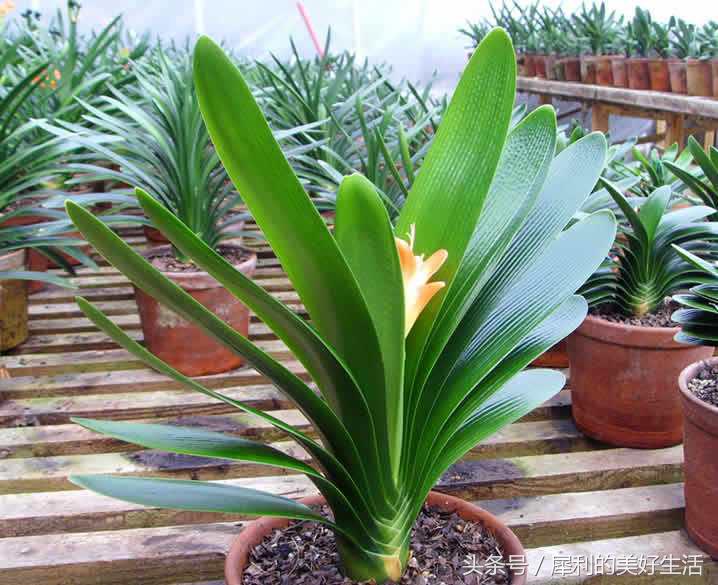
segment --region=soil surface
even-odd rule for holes
[[[199,272],[204,272],[193,262],[183,262],[174,257],[170,252],[163,255],[152,256],[149,260],[154,267],[163,272],[176,272],[180,273]],[[239,264],[250,258],[250,253],[246,250],[234,247],[226,247],[220,246],[217,251],[229,262],[233,265]]]
[[[667,298],[661,307],[656,312],[639,317],[631,315],[625,315],[616,307],[612,305],[604,305],[590,309],[590,314],[604,320],[625,325],[648,327],[677,327],[676,323],[672,321],[671,317],[673,313],[679,308],[678,304]]]
[[[701,369],[697,375],[688,382],[688,388],[696,397],[713,406],[718,407],[718,366],[708,366]]]
[[[508,585],[510,581],[509,565],[503,559],[503,552],[493,535],[479,523],[467,523],[455,513],[425,507],[417,520],[412,533],[410,557],[400,585]],[[350,585],[358,583],[341,575],[338,554],[333,533],[325,526],[312,522],[294,522],[286,530],[276,530],[252,551],[250,563],[244,574],[244,584],[249,585]],[[330,512],[325,506],[321,511],[326,516]]]

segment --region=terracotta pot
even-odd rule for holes
[[[28,336],[27,280],[0,280],[0,352],[14,348],[24,342]],[[21,271],[25,269],[26,257],[26,250],[18,250],[0,256],[0,272],[9,271]]]
[[[684,457],[685,520],[688,533],[697,544],[714,559],[718,559],[718,515],[712,512],[713,507],[718,499],[718,435],[718,408],[696,397],[688,388],[688,384],[705,365],[718,365],[718,358],[712,358],[706,361],[692,364],[682,371],[679,378],[680,395],[685,416]]]
[[[668,61],[669,76],[670,80],[671,92],[679,94],[687,94],[687,68],[686,61],[678,59],[673,59]]]
[[[532,366],[543,367],[565,368],[569,366],[567,351],[567,340],[563,340],[534,360],[531,364]]]
[[[546,55],[535,55],[534,58],[535,69],[535,73],[538,78],[547,78],[546,71]]]
[[[589,84],[596,84],[596,58],[593,56],[581,56],[580,61],[580,78],[582,83]]]
[[[225,575],[226,585],[242,585],[243,577],[252,549],[275,530],[282,530],[288,527],[292,521],[286,519],[269,517],[263,517],[249,523],[239,534],[231,545],[225,560]],[[456,497],[432,491],[427,498],[427,503],[446,511],[455,511],[462,519],[472,522],[481,522],[491,531],[502,546],[506,557],[524,558],[526,554],[520,541],[506,525],[493,515],[479,507]],[[313,496],[299,500],[308,506],[324,505],[326,500],[321,496]],[[510,585],[526,585],[527,575],[513,573]]]
[[[558,79],[556,70],[557,64],[557,58],[555,54],[545,55],[545,73],[546,79],[550,80],[554,80]]]
[[[581,80],[580,67],[580,59],[577,57],[570,57],[561,60],[564,70],[564,77],[565,81],[575,82],[579,82]]]
[[[613,56],[611,59],[611,67],[614,87],[628,87],[627,71],[626,58],[623,56]]]
[[[712,356],[713,348],[680,344],[672,339],[679,328],[657,328],[630,326],[611,322],[589,315],[581,326],[568,339],[568,352],[572,393],[572,410],[575,423],[586,435],[616,446],[643,448],[659,448],[677,444],[682,441],[683,423],[679,397],[675,390],[675,380],[682,369],[691,363]]]
[[[151,226],[143,224],[142,228],[145,236],[147,240],[149,246],[157,246],[166,245],[170,243],[166,236],[159,230]]]
[[[654,91],[666,92],[670,92],[671,88],[670,83],[670,78],[667,61],[660,58],[650,59],[648,63],[649,71],[650,88]]]
[[[714,59],[709,62],[711,63],[712,77],[713,97],[718,98],[718,59]]]
[[[613,86],[614,84],[612,70],[612,56],[600,56],[596,58],[596,84],[604,86]]]
[[[561,59],[557,59],[553,66],[553,79],[560,81],[566,81],[565,60]]]
[[[628,86],[630,89],[641,90],[646,90],[650,89],[650,76],[648,64],[649,59],[643,58],[629,58],[625,60],[627,65]]]
[[[43,255],[33,249],[29,249],[27,254],[26,261],[27,269],[37,272],[46,272],[49,266],[49,260]],[[13,227],[31,225],[44,222],[49,219],[42,216],[28,215],[26,216],[17,216],[5,221],[0,221],[0,227]],[[43,290],[47,287],[47,283],[40,281],[26,281],[29,295]]]
[[[709,61],[696,59],[689,59],[686,61],[687,67],[687,89],[688,95],[696,96],[709,97],[713,94],[711,65]]]
[[[186,321],[159,303],[149,295],[135,287],[136,298],[146,347],[154,354],[186,375],[195,376],[225,372],[239,367],[243,362],[242,358],[206,334],[197,326]],[[163,272],[163,274],[243,335],[247,337],[249,330],[249,309],[205,272]],[[249,277],[253,275],[258,260],[253,253],[248,259],[234,267]],[[158,246],[144,252],[144,256],[148,259],[170,253],[170,246]]]

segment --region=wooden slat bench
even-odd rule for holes
[[[237,516],[151,509],[106,498],[77,488],[66,480],[70,474],[99,472],[203,479],[263,489],[292,498],[313,493],[313,486],[302,476],[262,466],[189,458],[142,450],[90,432],[68,422],[71,415],[149,421],[183,421],[270,442],[303,458],[305,454],[263,421],[191,392],[147,369],[96,330],[75,306],[72,291],[50,289],[31,297],[29,342],[0,360],[9,378],[0,380],[0,585],[158,584],[221,585],[224,553],[246,519]],[[581,435],[570,419],[570,388],[547,403],[479,445],[441,479],[438,489],[476,501],[503,519],[516,532],[528,550],[530,583],[566,585],[574,583],[718,583],[718,568],[687,539],[683,530],[682,447],[654,451],[607,448]],[[617,575],[600,580],[587,574],[566,574],[565,561],[600,554],[619,557],[668,556],[686,560],[699,555],[702,575]],[[137,340],[142,338],[131,286],[115,269],[103,264],[97,270],[81,269],[76,279],[81,294],[92,299]],[[310,432],[307,422],[278,391],[252,369],[246,368],[202,378],[203,382]],[[274,257],[263,247],[256,280],[300,313],[304,311]],[[250,336],[297,374],[307,377],[302,367],[261,322],[252,319]],[[146,245],[137,230],[123,232],[138,248]]]

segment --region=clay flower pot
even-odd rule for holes
[[[536,76],[536,70],[535,55],[526,54],[524,59],[525,75],[527,77],[532,77]]]
[[[580,78],[582,83],[589,84],[596,84],[596,57],[584,55],[580,59]]]
[[[613,86],[614,84],[612,69],[612,56],[603,55],[603,56],[596,57],[596,84],[604,86]]]
[[[580,59],[576,57],[568,57],[570,58],[565,58],[560,61],[563,66],[564,72],[564,77],[565,81],[575,82],[579,82],[581,80],[580,69]]]
[[[712,77],[713,97],[718,98],[718,59],[714,59],[709,62],[711,63]]]
[[[628,87],[627,73],[626,58],[623,56],[613,56],[611,59],[611,67],[614,87]]]
[[[563,340],[534,360],[531,364],[532,366],[541,367],[565,368],[569,366],[567,351],[567,340]]]
[[[718,499],[718,425],[718,408],[696,397],[688,388],[688,384],[705,365],[715,366],[718,362],[718,358],[712,358],[704,362],[693,363],[682,371],[679,378],[680,395],[685,417],[684,460],[685,518],[687,532],[698,545],[714,559],[718,559],[718,516],[713,511],[713,507]]]
[[[0,280],[0,331],[0,352],[14,348],[24,342],[28,336],[27,280]],[[21,271],[25,269],[26,257],[26,250],[18,250],[0,256],[0,272],[9,271]]]
[[[619,324],[589,315],[580,327],[569,337],[567,346],[570,365],[570,382],[572,390],[572,412],[577,427],[588,436],[616,446],[643,448],[659,448],[678,444],[682,441],[683,423],[679,396],[675,389],[675,381],[682,369],[692,362],[711,357],[713,348],[685,345],[673,340],[679,328],[642,327]]]
[[[546,72],[546,55],[535,55],[534,57],[535,71],[536,77],[545,79],[547,77]]]
[[[649,60],[644,58],[628,58],[626,61],[627,65],[628,87],[631,89],[642,90],[646,90],[650,89],[650,77],[648,63]]]
[[[157,356],[187,376],[195,376],[219,373],[235,369],[243,363],[243,359],[206,334],[197,326],[186,321],[141,290],[135,287],[136,298],[146,347]],[[163,274],[243,335],[247,337],[249,330],[249,309],[206,273],[199,272],[163,272]],[[234,267],[249,277],[253,275],[257,260],[256,255],[252,254]],[[144,252],[144,256],[149,259],[170,254],[171,246],[158,246]]]
[[[710,97],[713,93],[713,87],[711,65],[709,61],[696,59],[689,59],[686,61],[687,67],[687,91],[689,95],[695,96]]]
[[[26,259],[26,265],[27,269],[35,272],[46,272],[49,266],[49,259],[34,249],[28,249]],[[0,221],[0,227],[11,227],[31,225],[47,221],[47,217],[29,215],[17,216],[5,221]],[[43,290],[47,287],[47,283],[43,281],[26,281],[28,294],[32,294]]]
[[[148,244],[151,247],[166,245],[170,243],[166,236],[159,230],[151,226],[143,224],[142,228]]]
[[[650,88],[654,91],[666,92],[670,92],[671,88],[670,83],[670,78],[667,61],[660,58],[650,59],[648,63],[649,71]]]
[[[545,73],[546,79],[551,80],[555,80],[559,79],[557,76],[557,58],[555,54],[545,55]]]
[[[687,94],[687,66],[685,61],[680,59],[673,59],[668,61],[669,76],[670,80],[671,92],[681,94]]]
[[[486,528],[491,531],[502,546],[506,557],[525,558],[525,552],[521,543],[514,533],[502,522],[493,515],[479,507],[456,497],[432,491],[427,498],[428,504],[446,511],[455,512],[466,521],[483,523]],[[243,577],[252,549],[275,530],[281,530],[288,527],[292,521],[286,519],[269,517],[263,517],[249,523],[239,534],[231,545],[225,560],[225,577],[226,585],[242,585]],[[309,506],[324,505],[326,500],[321,496],[313,496],[299,500]],[[523,575],[513,573],[510,585],[525,585],[527,581],[526,571]]]

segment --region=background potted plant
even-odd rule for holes
[[[574,26],[574,34],[578,37],[586,39],[589,49],[589,54],[581,56],[581,82],[592,84],[597,82],[596,72],[599,60],[605,76],[604,82],[608,80],[608,75],[612,76],[610,64],[610,50],[614,43],[619,28],[622,22],[622,17],[617,17],[614,11],[608,12],[604,2],[598,4],[593,3],[589,9],[584,3],[579,11],[573,15]]]
[[[85,420],[77,421],[88,428],[143,445],[178,452],[251,461],[289,468],[308,475],[334,513],[332,522],[301,503],[249,489],[215,483],[106,476],[73,477],[78,485],[137,503],[200,510],[220,510],[321,522],[334,531],[344,572],[354,580],[399,580],[408,561],[411,529],[433,485],[450,464],[483,437],[534,408],[562,387],[564,377],[556,371],[532,370],[521,373],[523,367],[579,324],[588,307],[574,292],[603,259],[615,235],[615,221],[610,211],[593,214],[564,230],[602,170],[606,146],[604,136],[593,133],[554,156],[556,131],[554,110],[542,106],[509,132],[515,94],[515,54],[506,33],[497,29],[486,36],[473,55],[394,229],[373,184],[358,175],[345,179],[339,190],[335,233],[329,231],[285,159],[240,73],[216,45],[201,38],[195,52],[195,78],[204,116],[218,152],[310,314],[312,327],[228,264],[151,196],[138,196],[147,214],[182,252],[190,256],[252,308],[292,350],[307,369],[324,397],[174,286],[89,213],[69,202],[69,213],[88,240],[137,285],[146,288],[184,318],[194,320],[245,358],[293,400],[322,436],[322,445],[283,422],[205,388],[176,372],[139,346],[87,301],[78,301],[87,315],[116,341],[152,366],[188,386],[253,413],[285,431],[317,460],[321,471],[285,453],[232,436],[172,426]],[[284,523],[266,518],[242,531],[226,560],[226,579],[230,585],[241,583],[248,550]],[[510,532],[486,513],[437,494],[428,503],[457,512],[467,521],[482,519],[494,531],[506,554],[522,549]],[[523,585],[527,576],[515,574],[510,582]]]
[[[652,20],[649,12],[637,6],[634,16],[625,29],[630,48],[630,56],[627,60],[628,85],[629,89],[644,90],[650,89],[649,56],[653,43],[653,35]]]
[[[673,17],[669,20],[670,47],[670,53],[671,57],[668,62],[669,73],[672,93],[677,93],[684,94],[688,93],[687,84],[687,59],[697,51],[696,31],[696,27],[679,18]]]
[[[712,96],[718,98],[718,22],[712,21],[703,26],[702,37],[703,51],[709,60],[711,68],[712,90]]]
[[[618,34],[613,43],[611,61],[612,77],[614,87],[628,87],[628,83],[627,60],[630,56],[631,44],[624,27],[623,34]]]
[[[100,100],[101,108],[85,103],[84,126],[63,122],[48,128],[66,141],[84,149],[67,168],[78,174],[73,181],[94,182],[112,180],[136,186],[148,193],[179,218],[211,248],[219,251],[236,268],[251,277],[256,265],[256,255],[241,246],[242,225],[247,216],[235,210],[240,200],[211,144],[192,82],[191,64],[187,56],[176,55],[171,60],[160,53],[156,63],[143,66],[138,72],[137,92],[113,90]],[[187,375],[199,375],[223,372],[241,366],[242,359],[202,332],[197,327],[166,310],[140,288],[136,288],[136,296],[145,343],[151,351]],[[243,334],[248,335],[249,313],[247,308],[215,280],[170,244],[159,230],[146,233],[155,244],[144,255],[169,278]],[[120,192],[109,198],[119,202],[134,202],[134,194]],[[114,167],[100,166],[84,160],[108,160]]]
[[[577,82],[581,81],[580,68],[580,57],[587,49],[587,41],[576,35],[574,30],[567,18],[565,27],[558,46],[559,57],[556,64],[557,75],[557,79],[573,82]]]
[[[705,205],[718,209],[718,149],[712,145],[706,153],[694,137],[690,135],[687,146],[684,152],[690,155],[692,161],[696,164],[697,168],[692,169],[685,165],[679,166],[671,162],[665,163],[669,170],[687,186],[693,194]],[[715,212],[710,218],[715,221],[718,217]]]
[[[710,36],[706,36],[704,29],[696,28],[696,37],[692,52],[686,62],[687,66],[687,91],[689,95],[705,97],[711,97],[713,94],[712,71],[710,59],[711,57],[711,41]]]
[[[670,77],[667,59],[670,47],[669,30],[668,25],[663,25],[655,21],[651,22],[652,30],[652,37],[651,57],[649,61],[649,73],[651,90],[656,91],[671,92]]]
[[[695,362],[682,371],[679,378],[680,395],[685,417],[684,458],[685,521],[687,530],[692,539],[713,558],[718,558],[718,517],[708,512],[715,501],[718,484],[718,467],[715,462],[718,447],[718,358],[712,358]],[[718,295],[718,268],[684,249],[675,247],[681,257],[705,274],[705,282],[691,288],[689,292],[673,297],[683,307],[674,313],[673,319],[682,327],[675,340],[684,343],[701,345],[713,349],[718,345],[718,311],[715,306]]]
[[[689,363],[710,356],[710,351],[681,344],[672,339],[678,330],[670,324],[671,305],[666,301],[670,294],[699,282],[702,276],[670,247],[676,242],[692,250],[712,250],[711,243],[718,238],[718,225],[703,220],[715,211],[710,207],[698,205],[670,211],[671,187],[660,187],[648,197],[630,201],[609,182],[604,180],[604,185],[620,209],[625,219],[620,225],[620,233],[608,261],[589,281],[582,291],[593,305],[592,313],[568,340],[568,352],[571,371],[573,417],[578,427],[590,437],[618,446],[645,448],[659,448],[679,443],[682,438],[682,417],[674,383],[678,373]]]

